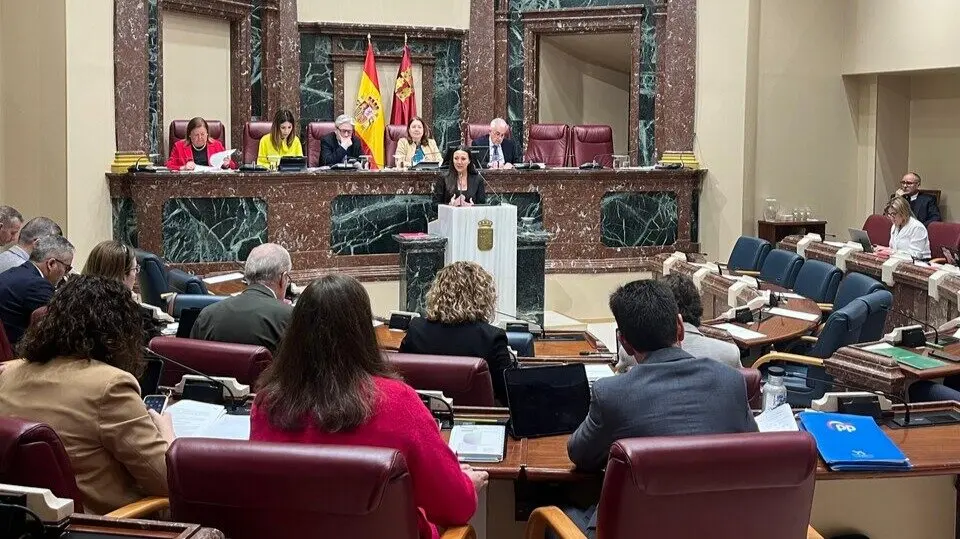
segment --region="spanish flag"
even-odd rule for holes
[[[401,61],[396,79],[394,96],[390,123],[398,125],[406,125],[411,119],[417,115],[416,107],[416,103],[412,73],[412,64],[410,56],[409,48],[405,43]]]
[[[372,156],[371,169],[380,169],[385,166],[384,153],[384,142],[385,124],[381,96],[372,45],[368,38],[368,46],[354,114],[355,124],[355,133],[362,140],[364,153]]]

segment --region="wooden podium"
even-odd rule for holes
[[[455,261],[474,261],[493,275],[497,290],[497,310],[512,316],[516,311],[517,235],[517,207],[509,204],[487,206],[454,207],[447,205],[438,205],[438,219],[428,224],[428,232],[447,239],[444,262],[448,264]]]

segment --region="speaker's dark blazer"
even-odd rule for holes
[[[462,192],[458,190],[451,191],[447,190],[445,181],[446,175],[440,176],[435,183],[433,195],[436,204],[448,204],[453,196],[463,194],[465,199],[474,204],[486,204],[485,181],[481,178],[479,174],[468,174],[467,181],[467,189]]]

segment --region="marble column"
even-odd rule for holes
[[[545,278],[546,243],[551,235],[543,230],[532,232],[520,232],[517,237],[517,317],[529,321],[533,321],[542,327],[544,322]]]
[[[437,273],[444,265],[445,250],[447,242],[447,238],[431,235],[424,238],[410,239],[404,238],[399,235],[392,236],[400,244],[399,261],[400,266],[399,299],[398,309],[408,311],[417,312],[422,315],[426,315],[426,294]]]

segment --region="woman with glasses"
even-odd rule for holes
[[[887,258],[895,252],[907,254],[915,259],[929,259],[931,254],[927,230],[922,223],[913,216],[910,206],[906,199],[902,197],[894,197],[888,204],[884,212],[885,216],[891,221],[891,229],[889,247],[877,247],[875,251],[881,258]]]

